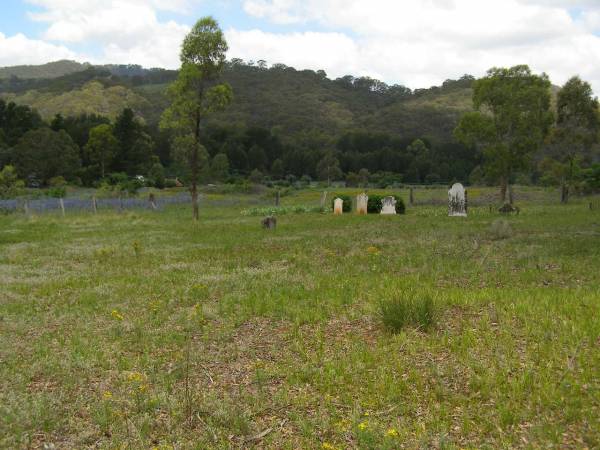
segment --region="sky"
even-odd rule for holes
[[[94,63],[140,64],[146,67],[178,68],[180,42],[197,19],[211,14],[224,30],[229,46],[228,58],[240,58],[246,61],[266,60],[268,64],[281,63],[300,69],[325,70],[331,79],[346,75],[368,76],[393,84],[400,84],[413,88],[426,88],[466,74],[481,76],[491,67],[527,64],[537,73],[546,72],[554,84],[562,84],[571,76],[578,75],[592,84],[596,93],[600,93],[600,0],[238,0],[0,0],[0,66],[43,63],[63,59]]]

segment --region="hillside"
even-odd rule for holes
[[[62,60],[41,65],[27,65],[7,67],[0,67],[0,79],[15,77],[23,79],[32,79],[55,78],[70,74],[84,70],[90,66],[88,63],[79,63],[74,61]]]
[[[228,110],[214,120],[221,122],[238,123],[270,129],[277,128],[282,135],[295,136],[309,131],[333,139],[348,131],[359,129],[395,134],[404,137],[423,137],[437,142],[451,140],[451,133],[461,113],[470,109],[471,101],[470,77],[447,82],[442,86],[413,92],[402,86],[388,86],[376,80],[348,76],[334,80],[328,79],[323,71],[298,70],[282,65],[265,68],[234,61],[228,64],[224,76],[234,89],[235,100]],[[54,65],[34,66],[23,72],[31,77],[0,80],[0,96],[36,108],[47,121],[58,113],[67,116],[85,112],[106,115],[112,118],[125,107],[132,108],[149,123],[156,123],[168,102],[164,92],[168,84],[175,78],[177,72],[158,69],[144,69],[138,66],[126,66],[110,65],[94,67],[69,65],[63,61]],[[32,74],[53,73],[48,67],[72,72],[59,76],[33,77]]]

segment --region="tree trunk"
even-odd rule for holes
[[[198,147],[199,146],[195,145],[193,150],[191,164],[191,192],[193,212],[193,219],[198,222],[199,219],[198,196],[198,191],[197,187],[198,181]]]
[[[504,204],[506,200],[506,197],[508,185],[507,179],[508,178],[502,177],[501,182],[500,193],[500,197],[502,204]]]
[[[198,194],[198,176],[199,172],[198,161],[199,155],[198,155],[200,143],[200,113],[199,109],[196,113],[195,134],[195,143],[194,148],[192,153],[191,164],[191,191],[193,211],[193,219],[198,222],[199,219]]]
[[[561,203],[564,204],[568,203],[569,195],[569,187],[567,183],[563,180],[563,182],[561,186]]]

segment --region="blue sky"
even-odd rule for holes
[[[96,63],[134,63],[146,66],[174,68],[178,66],[178,50],[181,41],[195,20],[205,15],[213,15],[224,29],[230,48],[229,57],[286,64],[301,69],[324,69],[331,78],[348,74],[374,77],[390,83],[401,83],[413,88],[426,87],[469,73],[478,76],[490,67],[528,63],[537,72],[547,72],[556,84],[563,83],[570,75],[578,74],[593,83],[596,92],[600,92],[600,0],[419,0],[231,0],[105,0],[101,2],[86,0],[3,0],[0,4],[0,66],[42,63],[59,59],[71,59]]]

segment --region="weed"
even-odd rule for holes
[[[382,299],[379,304],[379,312],[382,323],[389,330],[394,333],[398,333],[407,326],[414,326],[419,329],[426,331],[434,326],[437,318],[438,312],[431,294],[425,292],[408,290],[404,290],[394,294],[391,297]]]

